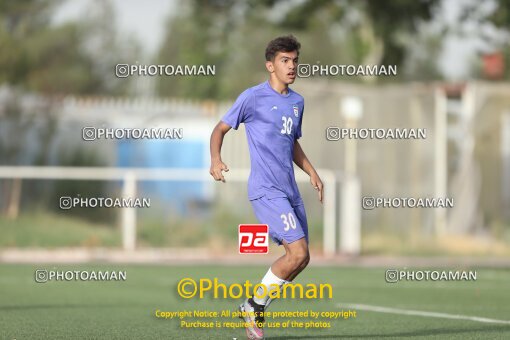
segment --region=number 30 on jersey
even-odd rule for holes
[[[283,127],[280,132],[283,134],[285,134],[290,135],[292,131],[292,126],[293,122],[291,118],[292,117],[287,117],[283,116],[282,119],[283,123]]]

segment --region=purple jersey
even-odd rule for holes
[[[287,197],[292,203],[301,201],[294,174],[293,164],[294,142],[301,137],[301,126],[304,109],[304,101],[303,97],[289,88],[286,95],[276,92],[267,81],[243,92],[237,99],[235,103],[221,120],[236,130],[240,124],[244,122],[250,151],[251,165],[251,171],[248,183],[248,196],[251,201],[264,196],[268,198]]]

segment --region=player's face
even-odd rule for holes
[[[273,61],[266,62],[266,66],[271,73],[283,84],[292,84],[295,80],[297,72],[298,58],[298,54],[296,50],[291,52],[278,52],[275,57]]]

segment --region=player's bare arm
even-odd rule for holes
[[[304,152],[297,139],[294,144],[294,152],[293,159],[294,163],[310,176],[310,181],[313,187],[318,191],[319,200],[322,204],[323,198],[323,184],[318,174]]]
[[[224,122],[220,121],[213,130],[210,140],[210,149],[211,159],[210,174],[216,181],[220,181],[224,182],[226,181],[224,177],[223,172],[229,172],[228,166],[221,160],[221,149],[223,142],[224,137],[227,132],[232,128]]]

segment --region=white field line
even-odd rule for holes
[[[485,323],[510,324],[510,321],[506,320],[502,320],[486,318],[482,317],[453,314],[442,313],[436,312],[420,311],[378,306],[359,304],[340,303],[336,305],[341,308],[349,308],[359,310],[375,312],[384,313],[406,315],[429,317],[441,318],[446,319],[452,319],[473,321]]]

